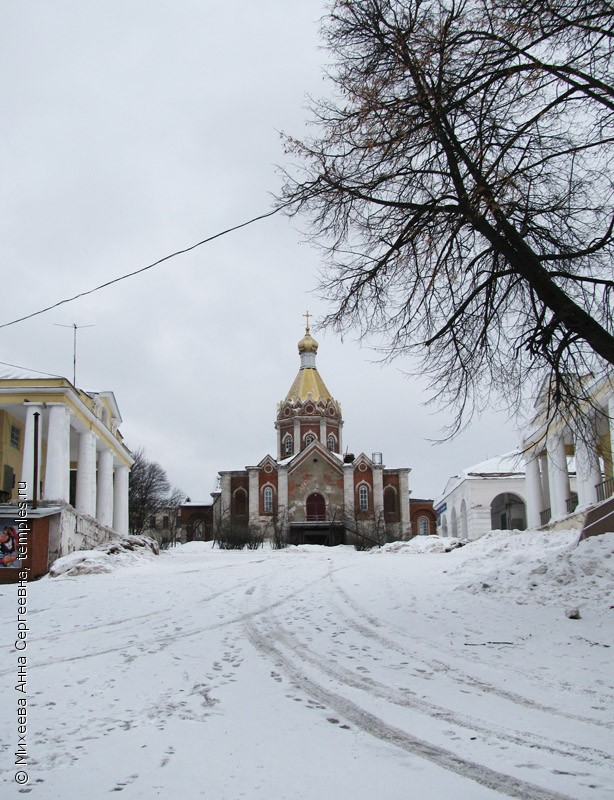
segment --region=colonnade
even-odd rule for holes
[[[604,440],[597,432],[597,418],[586,418],[581,429],[574,433],[566,426],[551,426],[551,431],[537,444],[525,446],[527,507],[527,520],[529,528],[536,528],[548,522],[561,519],[578,508],[584,508],[599,501],[598,487],[604,480],[598,455],[600,442]],[[603,416],[609,426],[610,452],[605,460],[614,464],[614,397],[607,400],[607,413]],[[571,490],[568,454],[575,455],[575,495]]]
[[[120,534],[128,534],[128,503],[129,467],[123,464],[117,464],[114,452],[92,428],[77,430],[69,407],[62,403],[27,403],[21,480],[26,482],[28,500],[33,498],[35,414],[39,415],[38,457],[39,475],[44,474],[44,483],[41,500],[67,502],[70,498],[70,452],[71,430],[78,436],[75,507],[78,512],[94,518],[101,524]],[[42,436],[43,408],[47,409],[46,437]],[[43,470],[41,456],[43,437],[46,441],[46,456]]]

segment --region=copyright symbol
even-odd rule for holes
[[[24,771],[20,771],[15,774],[15,779],[16,783],[21,784],[25,784],[29,781],[29,777],[27,773]]]

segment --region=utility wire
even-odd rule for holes
[[[148,265],[108,281],[93,288],[64,299],[52,305],[0,325],[0,329],[22,322],[47,312],[60,306],[94,293],[102,289],[151,269],[173,258],[191,251],[209,242],[261,220],[274,215],[291,203],[286,203],[270,211],[208,237],[197,243],[167,255]]]

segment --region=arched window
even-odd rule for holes
[[[233,497],[234,499],[234,513],[236,517],[243,517],[247,516],[247,492],[242,488],[238,488],[234,493]]]
[[[360,511],[367,511],[369,507],[369,498],[368,489],[365,484],[361,484],[359,488],[359,507]]]
[[[327,446],[329,450],[329,451],[334,452],[336,451],[336,439],[334,435],[330,434],[327,439]]]
[[[271,486],[265,486],[263,492],[263,510],[264,514],[273,514],[273,490]]]
[[[293,449],[293,439],[292,435],[288,434],[283,438],[283,451],[285,456],[292,455]]]
[[[384,514],[395,514],[397,511],[396,492],[393,487],[389,486],[384,491]]]
[[[429,519],[425,516],[420,516],[418,519],[418,535],[429,535]]]
[[[305,440],[305,446],[307,446],[314,442],[316,438],[313,434],[310,433],[305,436],[304,442]]]

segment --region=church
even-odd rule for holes
[[[240,470],[220,471],[219,490],[213,494],[213,505],[202,538],[210,538],[223,522],[254,527],[269,537],[281,531],[286,541],[292,544],[340,544],[355,540],[357,536],[366,539],[409,539],[411,534],[408,468],[385,469],[381,453],[355,455],[344,450],[342,409],[340,404],[330,393],[316,366],[318,344],[311,334],[308,313],[305,334],[298,344],[300,368],[285,398],[278,403],[275,423],[276,435],[276,456],[267,455],[257,464]],[[183,517],[189,527],[189,514]]]

